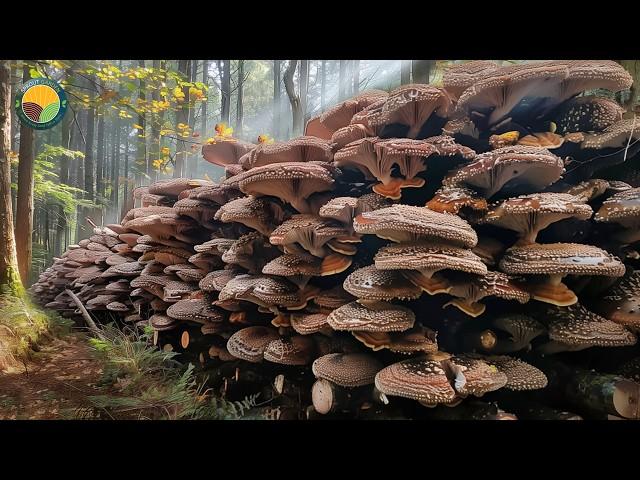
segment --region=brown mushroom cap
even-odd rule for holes
[[[590,206],[572,195],[563,193],[537,193],[504,200],[493,204],[483,219],[483,222],[492,224],[518,232],[521,238],[518,244],[523,245],[534,243],[539,232],[553,223],[564,219],[573,217],[583,220],[589,219],[593,212]]]
[[[275,226],[281,222],[284,214],[280,206],[273,202],[263,198],[257,198],[253,196],[249,196],[233,200],[220,207],[215,216],[216,220],[224,222],[239,222],[248,227],[256,230],[264,235],[269,235]]]
[[[474,60],[448,67],[444,72],[442,81],[445,89],[455,97],[459,97],[462,92],[476,83],[490,73],[501,68],[496,62],[481,60]]]
[[[383,101],[388,97],[389,93],[379,90],[369,90],[363,92],[356,96],[342,102],[325,111],[320,117],[319,122],[330,130],[335,131],[349,124],[354,115],[375,102]]]
[[[127,312],[131,310],[131,306],[118,301],[113,301],[115,302],[111,302],[106,305],[106,309],[110,311],[123,312]]]
[[[228,264],[236,264],[246,269],[251,273],[255,273],[261,271],[265,264],[277,256],[279,252],[267,242],[265,238],[257,232],[251,232],[242,236],[231,245],[223,254],[221,260]]]
[[[328,324],[335,330],[380,332],[403,331],[412,327],[415,321],[415,316],[412,310],[405,307],[380,301],[369,301],[364,304],[356,301],[344,305],[332,311],[327,320]]]
[[[214,143],[205,145],[202,148],[202,155],[205,160],[216,165],[225,166],[231,164],[237,164],[240,157],[255,148],[257,145],[235,139],[214,141]]]
[[[205,224],[213,219],[219,207],[217,204],[204,200],[189,198],[185,198],[174,203],[173,208],[178,214],[187,216],[202,224]]]
[[[632,188],[616,193],[604,201],[601,207],[594,216],[594,220],[600,222],[614,222],[628,228],[635,228],[640,227],[640,188]]]
[[[184,178],[175,178],[171,179],[161,180],[155,182],[149,186],[148,194],[157,195],[167,195],[177,197],[182,191],[210,184],[212,183],[205,180],[199,180]]]
[[[637,331],[640,331],[640,271],[633,271],[623,277],[621,281],[600,298],[595,300],[594,305],[595,311],[607,319]]]
[[[170,317],[178,320],[195,322],[199,323],[210,322],[222,322],[224,319],[222,312],[211,305],[208,301],[201,299],[184,299],[173,304],[167,309],[166,314]]]
[[[390,92],[382,107],[380,115],[376,118],[369,121],[369,125],[374,126],[388,125],[396,123],[408,126],[409,130],[406,136],[410,138],[416,138],[422,127],[433,114],[439,117],[446,118],[452,108],[452,99],[444,89],[422,84],[410,84],[401,86]]]
[[[243,156],[239,161],[244,170],[260,167],[276,163],[299,162],[317,161],[324,162],[331,162],[333,158],[330,144],[324,140],[311,136],[302,136],[283,142],[268,143],[261,144]]]
[[[314,298],[312,302],[322,308],[333,310],[339,308],[339,307],[355,300],[355,298],[347,292],[344,289],[342,285],[338,285],[328,290],[320,291]]]
[[[375,377],[375,386],[381,392],[387,395],[404,397],[419,401],[424,405],[433,406],[440,404],[451,404],[455,402],[457,396],[440,362],[422,357],[418,357],[399,362],[386,367],[379,371]]]
[[[608,180],[598,179],[590,179],[581,182],[567,189],[566,193],[574,196],[585,202],[590,201],[604,194],[608,190],[610,183]]]
[[[237,176],[237,182],[241,191],[248,195],[261,196],[265,195],[274,196],[291,205],[301,213],[310,213],[313,209],[307,198],[315,193],[328,191],[333,189],[335,181],[333,175],[338,172],[330,164],[321,162],[291,162],[289,163],[276,163],[251,169]]]
[[[288,339],[279,338],[270,342],[264,350],[264,359],[271,362],[286,365],[306,365],[311,362],[316,351],[315,344],[311,338],[299,335],[295,335]]]
[[[324,313],[292,313],[290,316],[291,327],[298,333],[302,335],[308,335],[319,332],[330,330],[327,321],[328,314]]]
[[[338,254],[332,254],[322,259],[308,254],[286,254],[278,257],[265,264],[261,273],[287,277],[295,277],[302,276],[308,278],[315,276],[325,276],[340,273],[345,270],[351,265],[352,261],[350,257]],[[302,279],[297,279],[298,281],[291,279],[297,284],[302,286]]]
[[[381,370],[383,366],[376,358],[368,354],[352,353],[348,354],[338,353],[333,353],[317,358],[312,365],[312,371],[316,378],[323,378],[343,387],[352,388],[372,384],[374,383],[377,372]]]
[[[326,140],[330,140],[334,131],[328,128],[321,123],[320,120],[321,115],[316,115],[308,120],[307,124],[305,125],[304,134],[306,136],[312,136],[320,138]]]
[[[271,306],[275,305],[287,308],[292,310],[296,310],[304,308],[309,300],[313,298],[320,290],[316,287],[307,287],[300,289],[293,283],[283,278],[275,277],[260,277],[256,283],[252,293],[255,298],[264,303],[265,306]]]
[[[492,351],[499,353],[504,353],[516,351],[529,347],[532,340],[546,332],[546,328],[539,322],[528,316],[519,314],[507,314],[495,318],[491,320],[491,327],[501,330],[510,334],[510,338],[505,341],[499,341]]]
[[[579,303],[565,308],[551,307],[545,313],[545,319],[548,323],[548,334],[550,339],[565,345],[571,350],[578,350],[594,346],[607,347],[612,347],[634,345],[637,340],[636,336],[621,325],[606,319],[588,310]]]
[[[364,125],[355,123],[348,125],[337,130],[331,135],[331,143],[335,151],[343,148],[350,143],[368,137],[374,136],[374,132]]]
[[[320,217],[320,216],[308,214],[298,214],[292,216],[271,232],[269,240],[273,245],[288,245],[297,243],[314,256],[320,257],[324,257],[331,251],[324,247],[330,241],[335,239],[344,242],[360,242],[359,238],[353,236],[348,229],[337,222]]]
[[[564,171],[564,164],[562,159],[543,148],[515,145],[494,150],[478,155],[473,162],[461,168],[444,179],[443,186],[458,186],[466,184],[481,192],[488,198],[492,196],[506,186],[525,188],[531,191],[539,190],[558,180]]]
[[[199,283],[199,288],[206,292],[219,291],[232,279],[239,274],[239,270],[227,269],[219,270],[208,273]]]
[[[581,149],[592,149],[599,150],[609,148],[626,148],[628,144],[635,144],[640,138],[640,122],[629,119],[624,119],[614,123],[601,132],[589,134],[586,134],[580,146]]]
[[[421,325],[416,325],[410,329],[402,332],[381,332],[359,331],[353,331],[352,334],[355,338],[366,346],[374,351],[378,351],[382,349],[388,349],[394,353],[409,354],[414,354],[419,352],[426,353],[432,353],[438,351],[437,337],[437,333],[430,329]]]
[[[381,238],[399,242],[413,241],[421,239],[432,240],[442,240],[455,245],[459,245],[471,248],[477,244],[477,234],[466,221],[454,215],[435,212],[425,207],[420,207],[398,204],[388,207],[359,214],[354,220],[354,228],[356,232],[364,234],[374,234]]]
[[[352,225],[353,217],[354,217],[358,202],[358,198],[352,197],[335,197],[330,200],[321,207],[318,214],[322,217],[334,219],[344,224]]]
[[[170,330],[176,328],[178,322],[174,319],[165,315],[156,313],[149,318],[150,323],[154,330],[161,331]]]
[[[251,326],[240,330],[235,333],[228,339],[226,347],[230,354],[238,358],[254,363],[260,363],[264,358],[265,349],[269,343],[279,339],[278,331],[273,328],[262,326]]]
[[[234,199],[242,196],[242,192],[237,189],[225,184],[214,184],[210,185],[195,188],[188,191],[188,198],[212,202],[219,205],[223,205],[228,202]]]
[[[510,390],[519,391],[542,389],[546,387],[548,383],[546,375],[539,369],[517,358],[503,355],[497,356],[488,356],[482,357],[485,362],[496,367],[501,372],[507,376],[507,382],[503,387]]]
[[[562,134],[574,132],[600,132],[616,122],[621,120],[624,110],[619,104],[612,100],[606,98],[593,96],[582,96],[576,97],[564,103],[556,114],[554,114],[554,121],[557,126],[558,133]]]
[[[445,187],[438,190],[433,198],[427,202],[425,206],[431,210],[441,213],[447,213],[459,215],[466,219],[475,221],[486,213],[488,209],[487,201],[468,188],[451,186]]]
[[[409,281],[400,272],[389,270],[385,271],[377,269],[373,264],[356,270],[349,275],[344,281],[343,286],[345,290],[360,299],[369,300],[389,301],[396,298],[401,300],[416,299],[422,294],[422,289]]]

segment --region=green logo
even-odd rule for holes
[[[66,95],[62,87],[56,81],[46,78],[37,78],[28,81],[24,84],[17,93],[15,103],[16,113],[22,123],[27,125],[33,129],[42,130],[51,128],[61,121],[67,109],[67,100]]]

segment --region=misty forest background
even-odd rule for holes
[[[407,83],[440,83],[445,67],[460,61],[410,60],[405,61],[327,60],[29,60],[10,62],[11,99],[26,80],[38,77],[48,77],[60,82],[67,94],[69,108],[62,122],[49,130],[37,131],[21,126],[12,109],[10,158],[16,241],[23,285],[29,286],[47,266],[70,245],[92,234],[88,219],[98,224],[116,223],[133,205],[133,189],[162,178],[181,177],[220,179],[224,174],[223,168],[204,162],[200,147],[215,137],[215,125],[224,123],[232,137],[257,143],[261,134],[263,139],[285,140],[302,134],[307,120],[333,105],[366,89],[388,90]],[[26,179],[30,168],[34,179],[33,189],[19,185],[20,171]],[[620,61],[637,79],[640,71],[637,61]],[[636,105],[638,92],[632,91],[630,96],[620,100],[628,106]],[[32,227],[27,222],[31,200],[34,204]],[[520,63],[514,60],[498,61],[499,64]]]

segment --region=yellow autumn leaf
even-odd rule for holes
[[[211,137],[207,139],[205,143],[210,144],[215,144],[216,142],[215,138]]]
[[[133,128],[140,130],[141,130],[145,129],[141,126],[137,124],[133,124]]]
[[[177,128],[180,130],[184,130],[189,128],[190,127],[186,124],[182,123],[178,123]]]
[[[258,142],[262,144],[270,144],[274,143],[274,139],[270,137],[266,134],[263,134],[258,136]]]
[[[215,130],[218,136],[223,137],[231,137],[231,136],[233,132],[233,128],[229,127],[228,128],[224,122],[215,125]]]
[[[167,147],[162,147],[161,152],[164,155],[169,155],[170,153],[170,149]]]

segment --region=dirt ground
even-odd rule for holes
[[[43,346],[32,361],[20,370],[0,373],[0,420],[21,419],[69,419],[92,418],[92,410],[87,400],[88,396],[102,393],[97,385],[102,372],[101,363],[93,356],[85,336],[77,332]]]

